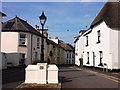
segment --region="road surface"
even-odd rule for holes
[[[59,77],[61,78],[62,84],[62,88],[107,88],[105,89],[110,88],[114,90],[115,90],[116,87],[116,90],[118,90],[118,81],[112,79],[107,77],[108,76],[105,76],[101,74],[85,70],[82,70],[78,68],[74,67],[60,67],[59,70]]]

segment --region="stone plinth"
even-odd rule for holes
[[[58,67],[55,65],[48,65],[48,83],[58,83]]]
[[[25,79],[25,83],[37,83],[38,77],[38,66],[36,65],[27,65],[29,66],[25,69],[26,71]]]
[[[46,77],[47,73],[47,63],[37,63],[38,68],[39,67],[38,73],[38,77],[37,80],[38,78],[37,83],[40,84],[46,84],[47,82],[46,78],[47,76]]]
[[[39,63],[36,65],[28,65],[28,67],[26,69],[25,83],[30,83],[43,84],[47,84],[47,82],[50,84],[58,84],[58,67],[55,65],[48,65],[47,67],[47,63]]]
[[[47,63],[39,63],[36,65],[28,65],[28,68],[27,66],[26,70],[25,83],[33,83],[42,84],[46,84],[46,80],[47,82],[46,77],[47,67]]]

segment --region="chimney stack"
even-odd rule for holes
[[[39,32],[40,32],[39,27],[38,25],[35,25],[35,29]]]
[[[55,39],[58,39],[58,37],[55,37]]]
[[[44,36],[48,38],[48,34],[47,29],[44,29],[43,34]]]

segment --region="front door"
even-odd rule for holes
[[[25,64],[25,53],[21,53],[20,55],[20,59],[19,64],[21,66]]]
[[[39,53],[35,52],[35,57],[36,61],[38,58],[38,54]]]

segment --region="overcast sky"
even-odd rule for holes
[[[47,20],[45,26],[46,27],[48,27],[48,30],[49,36],[54,37],[56,36],[63,40],[64,41],[73,44],[74,40],[74,37],[78,35],[80,30],[84,30],[88,29],[91,23],[95,17],[99,12],[102,8],[104,6],[105,2],[3,2],[2,5],[2,10],[6,15],[7,13],[7,17],[3,18],[3,21],[6,21],[15,17],[16,15],[22,19],[27,20],[28,23],[34,27],[35,25],[39,25],[41,29],[41,26],[39,22],[39,18],[38,18],[42,11],[44,11],[46,16],[47,16]],[[88,26],[87,28],[85,27]]]

